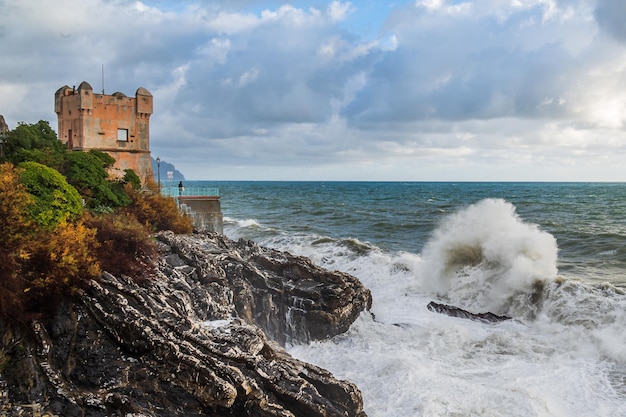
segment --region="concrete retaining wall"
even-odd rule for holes
[[[177,197],[179,206],[185,213],[193,218],[195,228],[199,230],[215,232],[223,234],[223,216],[221,210],[220,198],[216,196],[183,196]]]

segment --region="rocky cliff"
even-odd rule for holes
[[[164,233],[157,236],[162,252],[156,277],[140,285],[128,279],[105,274],[99,281],[93,281],[75,302],[63,304],[53,317],[21,327],[0,324],[0,415],[53,416],[299,416],[364,416],[360,392],[352,383],[335,379],[329,372],[291,357],[280,345],[330,337],[346,330],[355,318],[372,303],[370,293],[352,276],[319,268],[304,258],[260,247],[249,241],[234,242],[220,235],[176,235]]]
[[[6,134],[10,130],[7,123],[6,123],[4,118],[1,114],[0,116],[0,135]]]

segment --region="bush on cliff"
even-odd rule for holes
[[[158,254],[156,246],[145,227],[132,218],[122,214],[97,217],[83,212],[80,197],[74,188],[68,185],[63,176],[52,169],[35,162],[27,162],[16,168],[10,163],[0,164],[0,258],[0,280],[3,290],[0,294],[0,317],[12,320],[28,320],[50,311],[61,301],[76,294],[90,279],[98,277],[103,269],[115,274],[124,274],[137,280],[149,278],[154,270],[153,261]]]
[[[34,210],[38,197],[29,193],[26,185],[21,182],[27,170],[23,168],[16,168],[10,163],[0,164],[0,255],[3,260],[0,264],[0,279],[3,289],[0,293],[0,314],[3,318],[13,320],[27,320],[43,313],[68,296],[72,295],[90,279],[100,274],[100,268],[93,254],[97,251],[98,244],[95,238],[95,231],[84,226],[80,220],[72,221],[72,216],[66,212],[40,216],[41,209]],[[60,201],[70,200],[75,197],[62,196],[64,191],[57,189],[55,193]],[[77,192],[69,187],[72,191],[64,190],[71,194]]]
[[[27,191],[35,199],[29,207],[30,216],[39,226],[50,229],[64,222],[77,220],[81,215],[83,210],[81,198],[76,189],[69,185],[66,180],[58,171],[36,162],[23,162],[19,166],[23,170],[20,177],[21,183],[25,186]]]
[[[55,309],[57,303],[76,294],[79,289],[84,288],[90,279],[98,277],[102,271],[95,255],[100,245],[96,239],[96,231],[86,226],[82,222],[70,223],[63,222],[52,231],[44,230],[38,234],[36,242],[30,245],[27,254],[22,261],[20,273],[21,278],[24,282],[24,310],[27,315],[38,315]]]
[[[30,124],[20,123],[15,129],[10,131],[6,134],[5,141],[3,145],[4,160],[17,165],[21,162],[30,161],[38,162],[58,170],[62,167],[65,155],[65,147],[57,138],[56,134],[52,129],[47,121],[41,120],[34,124]]]
[[[2,285],[2,291],[0,291],[0,316],[5,318],[22,309],[22,295],[24,287],[19,275],[21,262],[27,253],[27,249],[32,238],[35,234],[34,230],[35,222],[31,220],[28,211],[34,199],[27,191],[24,185],[20,181],[20,171],[15,169],[11,163],[0,164],[0,259],[0,281]]]
[[[0,164],[0,264],[0,318],[12,321],[26,321],[53,311],[59,302],[73,296],[93,278],[97,278],[103,269],[117,275],[126,275],[137,281],[153,277],[155,269],[154,261],[158,254],[157,246],[150,236],[152,230],[161,229],[171,224],[173,229],[181,230],[180,219],[190,221],[179,216],[174,200],[138,190],[133,191],[135,205],[127,212],[96,216],[86,211],[81,215],[80,198],[74,189],[65,183],[63,177],[55,171],[38,163],[30,162],[16,168],[10,163]],[[131,212],[142,207],[151,207],[140,223]],[[190,230],[190,223],[181,223]],[[133,190],[132,185],[127,185],[128,190]]]
[[[190,217],[181,214],[174,199],[160,195],[154,181],[147,181],[146,189],[140,190],[134,189],[127,187],[126,190],[133,202],[120,211],[126,214],[133,217],[152,231],[172,230],[174,233],[185,234],[193,232],[193,223]]]
[[[124,189],[115,186],[115,181],[109,181],[106,169],[115,160],[106,153],[95,151],[87,152],[72,152],[67,154],[64,172],[67,177],[69,182],[85,197],[88,208],[105,207],[111,207],[113,208],[128,205],[131,201]]]
[[[24,162],[37,162],[57,170],[66,177],[68,182],[78,190],[90,209],[115,208],[127,205],[131,202],[124,189],[124,184],[130,181],[134,183],[139,178],[133,173],[127,173],[122,181],[109,179],[107,169],[115,163],[115,159],[105,152],[93,150],[86,152],[67,152],[66,147],[57,138],[56,134],[50,127],[48,121],[40,121],[34,124],[21,123],[6,135],[2,160],[18,164]]]
[[[141,180],[134,170],[130,169],[126,169],[124,170],[125,174],[121,182],[121,183],[130,185],[132,189],[137,190],[141,189]]]
[[[158,255],[158,250],[155,242],[150,236],[148,230],[135,219],[125,215],[115,215],[111,214],[97,215],[86,214],[84,221],[86,225],[95,231],[97,240],[99,244],[99,249],[96,253],[97,259],[103,270],[115,275],[127,275],[136,281],[140,281],[154,276],[155,266],[154,261]]]
[[[92,279],[98,277],[102,270],[140,280],[153,276],[157,247],[150,235],[152,231],[171,230],[177,233],[190,233],[194,230],[191,220],[179,213],[175,200],[160,195],[154,182],[142,189],[140,179],[133,170],[126,170],[123,180],[110,181],[106,170],[115,160],[104,152],[66,152],[47,122],[41,121],[32,125],[22,124],[8,134],[0,162],[0,288],[0,318],[12,321],[29,320],[53,310],[58,302],[74,295]],[[110,213],[100,217],[95,213]]]

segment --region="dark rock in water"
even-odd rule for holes
[[[427,306],[428,310],[439,313],[448,315],[449,316],[485,322],[499,322],[509,320],[513,319],[507,316],[501,316],[490,312],[482,313],[472,313],[457,307],[441,304],[434,302],[430,302]]]
[[[54,317],[21,328],[0,322],[0,416],[189,416],[196,415],[219,416],[243,415],[256,416],[365,416],[360,392],[353,384],[335,379],[329,372],[291,357],[273,338],[281,343],[324,338],[343,332],[363,309],[370,308],[371,296],[356,278],[316,267],[306,259],[263,248],[246,241],[235,242],[218,235],[179,236],[165,233],[158,235],[164,254],[159,263],[158,279],[139,285],[125,278],[104,274],[101,280],[92,282],[76,302],[62,305]]]

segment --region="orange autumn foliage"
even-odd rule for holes
[[[16,312],[21,312],[24,300],[21,296],[24,286],[20,275],[22,259],[27,255],[27,248],[33,234],[34,223],[27,215],[29,205],[34,201],[20,182],[21,171],[17,169],[10,163],[0,164],[0,282],[2,286],[0,293],[0,317],[7,317]]]
[[[180,213],[175,200],[173,198],[159,195],[156,184],[152,181],[147,184],[147,190],[135,190],[128,186],[126,190],[132,201],[130,205],[121,209],[122,212],[137,219],[141,224],[145,225],[153,231],[162,231],[169,230],[181,234],[193,233],[193,222],[190,218]]]
[[[0,282],[2,286],[0,293],[0,317],[16,320],[26,320],[37,316],[55,305],[66,297],[72,295],[90,279],[100,274],[99,264],[94,256],[98,245],[95,239],[95,232],[84,225],[80,221],[72,223],[63,222],[51,230],[41,226],[33,220],[29,208],[33,203],[33,199],[20,182],[21,170],[8,163],[0,165],[0,258]]]
[[[125,275],[137,281],[147,279],[153,276],[156,268],[154,261],[158,255],[158,250],[156,244],[144,226],[140,224],[131,216],[106,214],[98,216],[85,215],[85,224],[94,230],[100,246],[96,256],[103,270],[115,275]]]
[[[78,290],[84,288],[90,279],[97,277],[101,272],[100,265],[95,255],[99,244],[96,239],[96,231],[81,223],[62,223],[52,231],[42,231],[28,251],[28,255],[22,262],[22,276],[27,287],[23,289],[28,306],[26,313],[39,313],[53,309],[59,301],[76,294]]]
[[[52,313],[59,303],[76,295],[93,279],[98,277],[103,270],[116,275],[125,275],[137,281],[151,278],[156,275],[157,246],[150,234],[155,231],[171,230],[177,233],[192,233],[193,227],[191,219],[180,214],[174,199],[159,195],[154,184],[140,192],[127,185],[126,190],[133,203],[114,213],[99,216],[84,212],[81,218],[72,220],[68,218],[51,227],[45,227],[34,220],[31,208],[36,201],[23,184],[23,169],[6,162],[0,166],[0,319],[15,321],[27,321]],[[63,210],[54,205],[55,210]]]

